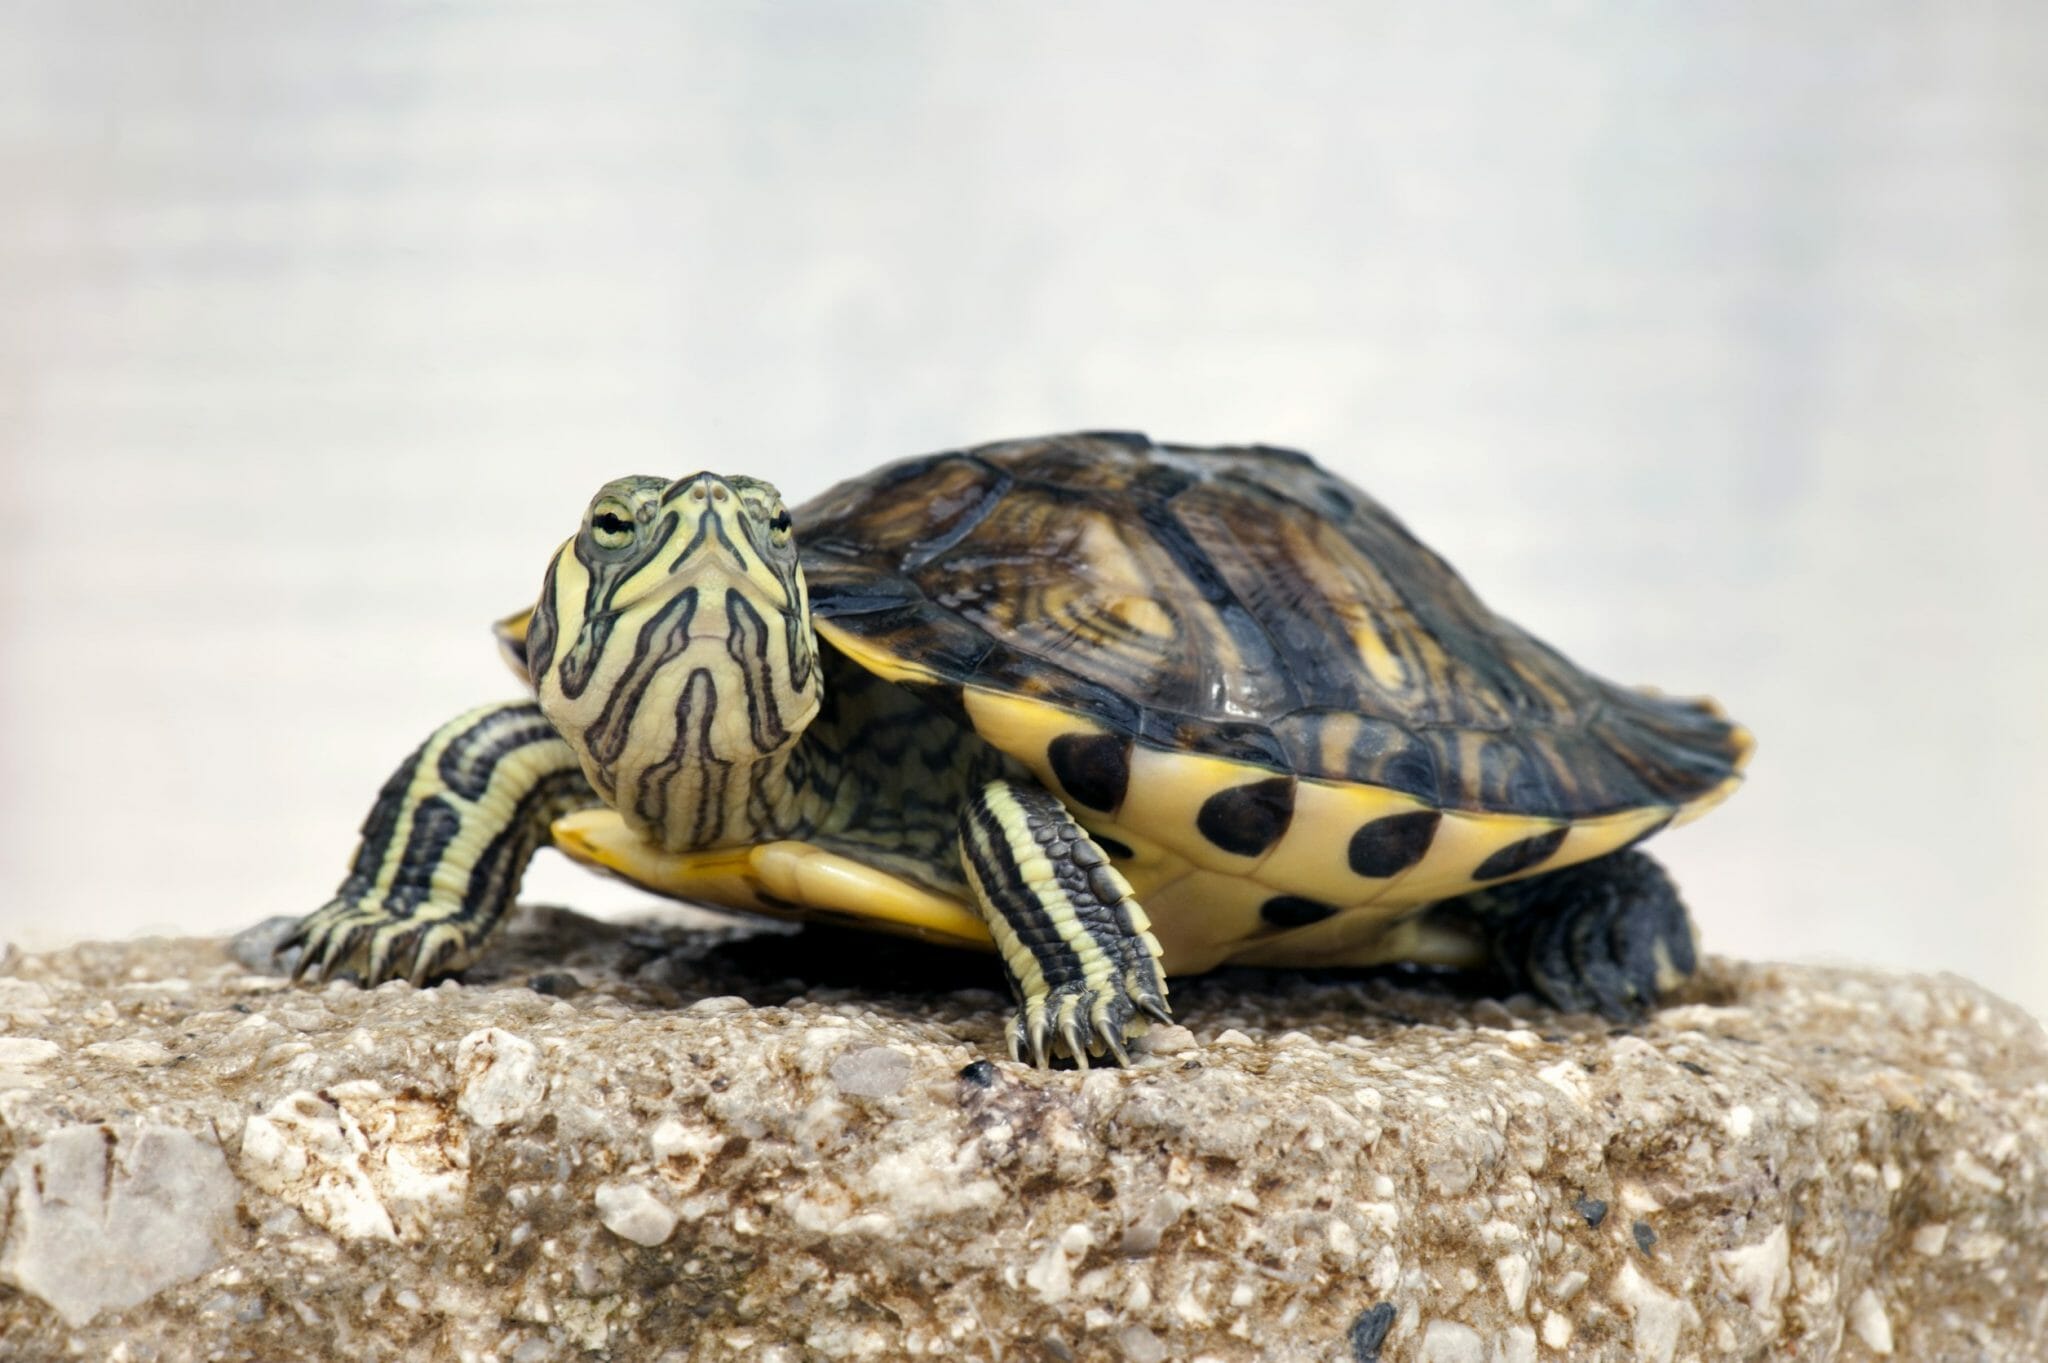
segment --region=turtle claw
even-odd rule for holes
[[[1064,1054],[1079,1070],[1088,1070],[1093,1059],[1103,1059],[1120,1068],[1132,1064],[1128,1046],[1137,1013],[1166,1022],[1172,1019],[1163,999],[1155,995],[1135,996],[1125,991],[1095,990],[1081,981],[1057,986],[1019,1006],[1006,1029],[1010,1057],[1021,1062],[1027,1054],[1033,1067],[1043,1069]]]
[[[453,914],[433,915],[429,904],[421,906],[421,912],[402,917],[381,906],[345,897],[333,900],[301,921],[277,946],[277,956],[297,947],[300,953],[290,969],[292,981],[322,983],[352,973],[366,989],[394,979],[406,979],[417,987],[463,968],[476,954],[461,919]]]

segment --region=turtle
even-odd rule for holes
[[[1697,968],[1692,918],[1643,840],[1701,815],[1736,789],[1753,742],[1716,704],[1605,682],[1485,607],[1454,570],[1375,500],[1300,452],[1264,445],[1194,447],[1119,432],[1088,432],[967,447],[890,463],[791,510],[771,483],[743,475],[633,476],[605,483],[545,570],[536,602],[495,629],[528,694],[468,711],[436,729],[382,786],[338,894],[293,929],[294,977],[430,980],[472,963],[515,898],[525,864],[543,844],[662,895],[756,913],[853,925],[996,954],[1017,1003],[1004,1031],[1012,1060],[1129,1063],[1131,1039],[1172,1016],[1167,979],[1223,966],[1366,967],[1402,961],[1478,972],[1562,1009],[1638,1016]]]

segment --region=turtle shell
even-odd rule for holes
[[[1297,452],[1261,446],[1204,449],[1156,444],[1137,434],[1093,433],[997,444],[901,461],[833,488],[796,512],[818,630],[854,663],[913,689],[1031,768],[1099,832],[1160,843],[1196,865],[1339,903],[1427,900],[1608,852],[1708,806],[1732,790],[1751,740],[1708,702],[1670,698],[1602,681],[1485,607],[1452,569],[1374,500]]]

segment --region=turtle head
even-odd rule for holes
[[[760,479],[705,473],[678,478],[630,477],[607,483],[590,502],[577,532],[551,563],[527,636],[528,666],[545,714],[578,753],[593,785],[637,828],[673,850],[752,840],[760,830],[745,824],[744,805],[754,787],[744,776],[779,777],[782,761],[816,713],[821,699],[816,640],[789,513],[776,489]]]

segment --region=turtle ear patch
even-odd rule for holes
[[[1064,735],[1051,741],[1047,749],[1047,757],[1053,773],[1067,794],[1088,807],[1104,812],[1114,812],[1123,802],[1130,775],[1129,741],[1115,735],[1078,733]]]
[[[1479,881],[1498,879],[1525,871],[1548,859],[1555,854],[1565,839],[1568,829],[1561,827],[1507,845],[1488,856],[1473,873],[1473,879]]]
[[[1353,873],[1365,878],[1384,879],[1399,875],[1420,861],[1429,849],[1441,819],[1439,811],[1425,810],[1377,818],[1360,826],[1351,838],[1348,849],[1348,861]]]
[[[1207,798],[1197,816],[1197,829],[1211,844],[1236,855],[1251,857],[1265,854],[1286,832],[1294,811],[1294,779],[1283,776],[1226,789]]]

